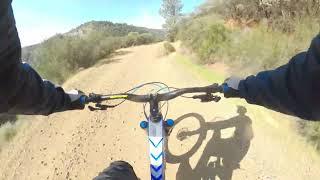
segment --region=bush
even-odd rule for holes
[[[307,138],[308,141],[313,144],[318,151],[320,151],[320,123],[318,122],[308,122],[302,121],[304,122],[300,122],[299,127],[300,133]]]
[[[61,83],[80,68],[87,68],[93,65],[102,58],[106,58],[116,50],[121,48],[144,44],[147,44],[158,41],[151,33],[144,33],[140,34],[136,32],[132,32],[123,37],[116,37],[108,36],[103,32],[96,31],[80,37],[78,36],[70,36],[58,35],[42,43],[40,47],[35,50],[32,56],[34,64],[33,64],[40,74],[45,78],[56,82]]]
[[[178,37],[182,41],[183,45],[190,49],[199,57],[200,63],[214,63],[218,61],[223,62],[229,65],[241,75],[246,75],[263,70],[271,69],[286,63],[294,55],[306,49],[309,45],[312,38],[319,32],[320,26],[319,24],[315,23],[313,18],[306,18],[302,20],[295,20],[293,24],[295,32],[289,34],[279,30],[269,28],[267,24],[259,24],[252,28],[248,28],[234,27],[231,29],[222,24],[221,20],[211,20],[220,16],[207,15],[207,16],[194,17],[185,22],[180,28]]]
[[[143,33],[142,35],[141,33],[138,39],[139,44],[148,44],[159,41],[153,36],[152,35],[151,33]]]
[[[216,25],[211,25],[211,26],[204,30],[203,34],[201,34],[202,37],[196,42],[199,42],[193,45],[193,46],[196,52],[199,56],[199,57],[207,62],[213,63],[214,62],[214,58],[215,57],[211,56],[215,54],[228,43],[230,37],[229,32],[223,25],[219,24],[214,24]]]
[[[16,115],[2,114],[0,114],[0,126],[8,122],[12,123],[12,124],[16,122],[17,120],[17,119]]]
[[[176,26],[178,25],[176,25],[167,30],[166,38],[169,42],[173,42],[176,41],[177,33],[178,35],[178,30]]]
[[[189,47],[197,54],[201,61],[201,63],[211,63],[215,62],[215,58],[216,54],[224,48],[229,46],[231,35],[231,31],[226,28],[222,23],[218,22],[213,22],[206,18],[198,18],[200,19],[195,19],[188,22],[181,26],[181,31],[178,36],[182,41],[185,46]]]
[[[135,32],[130,32],[127,37],[126,44],[128,46],[133,46],[137,45],[139,37],[139,33]]]
[[[17,133],[16,129],[12,128],[8,129],[7,130],[5,133],[5,136],[4,137],[6,141],[10,141],[12,138],[13,140],[13,138]]]
[[[170,44],[172,43],[166,42],[162,45],[164,46],[164,51],[165,55],[168,55],[176,51],[176,49],[174,48],[175,47]]]
[[[8,122],[6,123],[2,125],[1,124],[0,131],[0,150],[3,145],[9,141],[14,138],[14,137],[17,133],[18,127],[16,124],[13,124]]]
[[[226,1],[215,1],[212,5],[210,1],[200,8],[200,12],[184,21],[179,28],[178,37],[184,45],[197,55],[198,55],[201,63],[213,63],[220,61],[229,65],[238,76],[245,76],[259,72],[264,70],[273,69],[288,62],[294,55],[307,49],[312,39],[319,31],[320,27],[319,20],[320,10],[319,1],[295,0],[288,1],[278,0],[275,4],[271,3],[273,9],[267,9],[266,4],[262,4],[257,0],[230,0]],[[320,150],[320,123],[312,123],[304,121],[298,126],[302,134],[306,137],[308,141],[313,143],[318,150]],[[230,19],[239,21],[232,26],[228,25],[225,21]],[[257,23],[253,26],[248,26],[246,23],[252,19]],[[267,19],[266,23],[261,20]],[[220,2],[220,4],[215,3]]]
[[[303,19],[306,17],[311,17],[319,20],[318,18],[320,15],[320,1],[318,0],[258,0],[235,0],[221,1],[209,0],[205,6],[211,5],[209,12],[213,12],[217,13],[221,15],[226,19],[232,19],[244,24],[250,23],[251,21],[259,22],[263,20],[267,20],[270,27],[274,29],[280,30],[284,32],[292,32],[295,30],[292,21]],[[203,12],[208,13],[208,10]]]
[[[140,45],[154,43],[152,42],[157,42],[157,40],[152,34],[148,33],[144,33],[140,34],[136,32],[131,32],[124,38],[124,42],[123,47],[128,47]]]

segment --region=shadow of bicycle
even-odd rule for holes
[[[251,140],[253,139],[252,121],[246,114],[247,110],[244,106],[239,106],[237,111],[238,115],[229,119],[225,120],[210,122],[206,122],[201,115],[194,113],[187,114],[182,116],[177,119],[177,123],[179,123],[185,119],[192,117],[200,121],[200,127],[198,130],[190,131],[182,131],[177,134],[177,138],[182,141],[185,139],[194,135],[199,135],[197,143],[185,154],[178,156],[171,154],[171,153],[168,147],[167,158],[168,163],[179,164],[178,171],[176,175],[176,180],[213,180],[217,179],[224,180],[232,180],[232,175],[234,170],[240,168],[240,163],[247,153],[249,149]],[[195,152],[199,149],[209,130],[213,130],[213,134],[205,147],[201,156],[194,169],[190,164],[190,159]],[[222,129],[234,128],[233,135],[223,139]]]

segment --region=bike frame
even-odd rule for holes
[[[162,120],[159,122],[153,122],[149,120],[148,134],[149,146],[150,169],[151,175],[151,180],[164,180],[165,178],[165,169],[166,165],[165,156],[165,150],[166,136],[164,128],[164,121]]]
[[[148,130],[149,152],[150,164],[151,180],[165,180],[165,170],[166,166],[165,153],[165,143],[167,142],[166,137],[166,127],[165,122],[162,115],[159,111],[159,102],[157,102],[154,98],[150,103],[150,115],[148,121],[148,127],[147,132]]]

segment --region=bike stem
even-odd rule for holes
[[[151,93],[150,97],[151,95],[151,99],[149,103],[150,105],[150,120],[154,122],[160,122],[162,119],[162,115],[159,111],[159,101],[157,99],[157,95],[152,95]]]

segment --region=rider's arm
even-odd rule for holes
[[[260,105],[280,112],[310,120],[320,120],[320,34],[315,38],[314,38],[308,51],[299,54],[292,58],[289,63],[274,70],[261,72],[255,76],[250,76],[240,82],[239,89],[240,96],[245,99],[248,103]]]
[[[70,99],[68,95],[66,95],[62,88],[56,87],[48,81],[44,81],[29,65],[21,63],[21,49],[20,42],[17,31],[11,5],[11,0],[1,0],[0,5],[0,113],[5,112],[20,114],[40,114],[47,115],[51,113],[66,110],[70,104]]]

